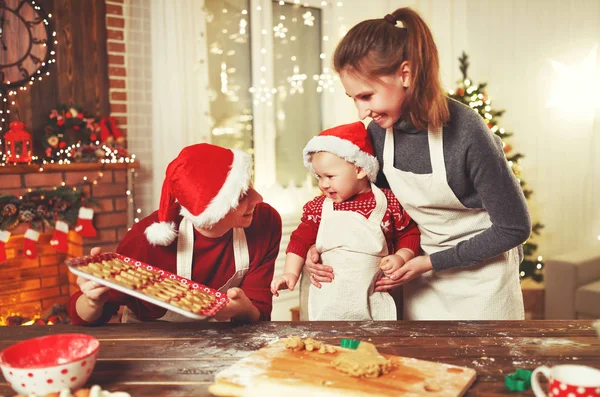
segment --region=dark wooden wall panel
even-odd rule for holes
[[[52,14],[58,42],[56,46],[56,62],[49,70],[51,76],[45,76],[41,82],[37,81],[26,91],[17,90],[15,110],[11,112],[11,120],[18,118],[22,120],[35,137],[34,147],[39,155],[41,152],[44,126],[51,109],[62,103],[75,104],[96,115],[110,115],[109,91],[106,16],[105,0],[42,0],[38,1],[46,11]]]

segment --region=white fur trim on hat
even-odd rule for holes
[[[312,173],[315,174],[311,161],[311,154],[319,152],[328,152],[338,156],[351,163],[361,168],[366,172],[368,177],[371,182],[375,182],[379,169],[379,163],[375,157],[363,151],[356,145],[348,140],[331,135],[314,136],[307,144],[303,151],[303,158],[305,167]]]
[[[180,214],[190,221],[196,227],[210,227],[222,219],[230,211],[238,206],[240,196],[248,190],[250,185],[252,173],[252,160],[249,154],[239,150],[231,149],[234,155],[233,163],[225,181],[218,193],[211,201],[202,213],[196,216],[192,214],[185,207],[181,207]]]
[[[153,245],[169,246],[173,242],[177,236],[177,231],[175,228],[175,222],[154,222],[144,230],[147,240]]]

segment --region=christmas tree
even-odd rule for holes
[[[491,132],[502,138],[505,156],[515,175],[519,181],[526,199],[530,198],[533,192],[526,187],[526,183],[521,176],[520,162],[524,155],[520,153],[513,151],[512,146],[505,141],[513,134],[498,126],[498,119],[504,114],[504,110],[494,110],[490,100],[485,90],[487,83],[474,84],[468,76],[467,71],[469,66],[468,57],[464,52],[459,58],[460,68],[463,78],[458,83],[458,87],[448,93],[450,97],[469,106],[484,118]],[[537,245],[534,241],[534,237],[539,236],[543,225],[538,222],[533,222],[532,235],[527,241],[523,243],[524,259],[520,267],[520,274],[521,278],[530,277],[536,281],[542,281],[543,277],[542,271],[543,267],[543,262],[541,256],[536,255]]]

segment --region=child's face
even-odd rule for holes
[[[319,189],[328,197],[337,203],[343,202],[355,195],[364,191],[366,187],[370,186],[363,172],[352,164],[341,158],[328,152],[318,152],[311,155],[311,163],[317,177]]]
[[[367,117],[371,118],[384,129],[391,128],[401,115],[400,111],[406,88],[403,86],[403,82],[400,72],[396,75],[383,76],[378,79],[371,79],[360,76],[359,74],[346,71],[342,71],[339,76],[348,96],[353,99],[358,112],[359,119],[363,120]]]

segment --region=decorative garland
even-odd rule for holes
[[[107,157],[107,152],[112,152],[120,157],[129,157],[125,147],[125,139],[123,134],[116,124],[115,117],[107,117],[97,118],[88,114],[79,106],[62,104],[50,112],[49,117],[44,128],[44,155],[47,160],[66,160],[78,162],[97,162]]]
[[[61,186],[51,190],[37,190],[27,193],[20,197],[9,195],[0,195],[0,230],[11,230],[21,223],[29,223],[32,229],[43,230],[47,227],[53,227],[57,220],[61,220],[72,226],[76,223],[79,209],[84,201],[84,195],[80,190],[65,186]]]
[[[68,237],[69,229],[73,229],[83,237],[95,237],[97,232],[92,223],[94,211],[84,206],[84,202],[94,203],[91,199],[85,200],[83,193],[76,188],[62,186],[51,190],[38,190],[27,193],[20,197],[9,195],[0,195],[0,264],[7,260],[5,247],[11,235],[10,231],[21,223],[28,223],[29,227],[24,235],[23,244],[23,253],[27,259],[34,259],[38,256],[36,244],[40,235],[40,230],[44,231],[47,227],[54,227],[54,232],[49,244],[58,252],[68,253]]]

